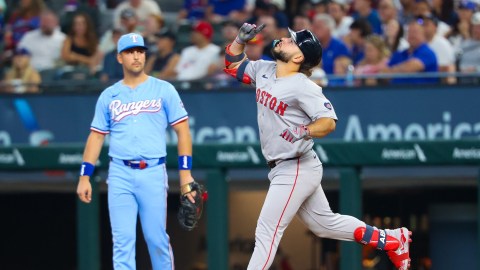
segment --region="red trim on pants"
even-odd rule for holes
[[[274,242],[278,229],[279,226],[286,209],[288,205],[292,195],[295,188],[298,177],[299,170],[300,158],[298,158],[297,163],[297,167],[296,174],[293,186],[281,215],[276,227],[271,244],[268,256],[266,261],[263,267],[262,266],[262,270],[264,270],[267,265],[270,258]]]

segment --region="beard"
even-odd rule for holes
[[[137,76],[144,72],[144,64],[142,63],[140,63],[140,66],[128,66],[124,67],[124,72],[127,72],[132,75]]]
[[[285,63],[288,63],[289,60],[287,54],[284,52],[277,50],[276,51],[274,46],[271,51],[272,55],[273,56],[275,60],[279,60]]]

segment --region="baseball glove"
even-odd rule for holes
[[[196,226],[202,214],[204,201],[206,201],[207,195],[205,188],[201,185],[194,181],[181,187],[180,205],[179,210],[177,217],[181,227],[186,230],[189,231],[193,230]],[[191,202],[186,195],[195,191],[196,193],[194,197],[195,203]]]

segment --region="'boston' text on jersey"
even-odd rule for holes
[[[288,105],[282,101],[278,101],[276,97],[273,96],[269,93],[260,89],[257,89],[256,96],[256,102],[261,104],[270,109],[276,111],[274,112],[282,116],[283,116],[286,109],[287,109]],[[278,107],[277,105],[278,102]]]

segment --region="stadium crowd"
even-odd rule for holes
[[[459,74],[474,74],[480,71],[480,14],[477,0],[229,0],[185,0],[181,9],[171,14],[162,11],[159,0],[63,0],[60,8],[54,9],[50,0],[0,0],[1,53],[0,58],[1,92],[14,93],[39,92],[43,86],[64,80],[100,83],[108,83],[122,78],[122,68],[116,61],[116,42],[123,33],[138,32],[145,38],[148,47],[147,74],[174,82],[187,82],[206,81],[205,89],[237,84],[223,72],[223,47],[234,39],[241,24],[245,22],[268,25],[263,31],[248,44],[246,54],[252,60],[271,60],[272,41],[288,35],[288,26],[294,30],[309,29],[317,36],[323,47],[323,61],[314,71],[312,77],[319,85],[342,86],[392,84],[433,83],[454,84],[462,80]]]

